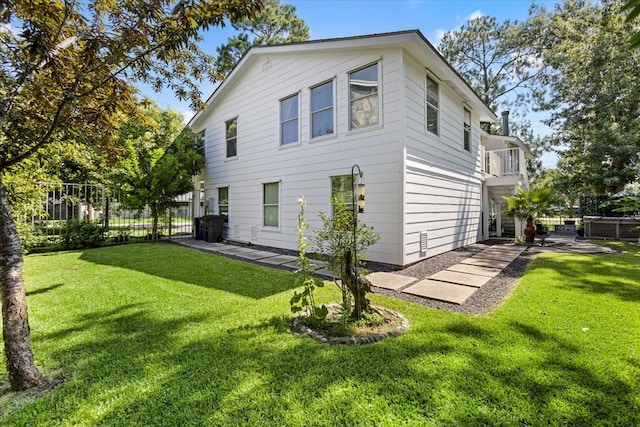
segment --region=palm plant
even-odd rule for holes
[[[522,221],[527,221],[525,229],[526,242],[530,244],[534,242],[536,232],[536,228],[534,224],[535,219],[547,214],[554,201],[554,197],[553,190],[549,188],[543,188],[526,190],[520,187],[516,196],[505,197],[507,205],[505,213]]]

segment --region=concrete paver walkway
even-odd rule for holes
[[[516,258],[520,255],[525,247],[509,245],[494,245],[475,255],[464,260],[459,263],[415,283],[410,283],[405,287],[389,287],[388,273],[384,273],[388,276],[383,276],[379,273],[371,273],[368,277],[374,286],[389,289],[436,300],[458,304],[462,304],[480,288],[496,276]]]
[[[492,245],[479,253],[422,280],[398,274],[385,272],[376,272],[369,274],[368,278],[375,287],[401,292],[426,298],[458,304],[462,304],[478,290],[510,265],[525,249],[534,252],[561,251],[579,253],[614,253],[614,249],[583,241],[578,241],[572,236],[554,234],[546,239],[547,246],[527,248],[523,246],[515,246],[509,243]],[[296,256],[284,255],[266,250],[221,243],[213,243],[192,239],[180,239],[172,241],[178,244],[200,250],[271,266],[293,270],[298,269]],[[312,266],[317,275],[327,279],[333,277],[322,261],[311,260]]]

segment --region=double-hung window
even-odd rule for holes
[[[332,81],[310,88],[311,106],[311,137],[314,138],[333,134],[334,130],[333,82]]]
[[[263,184],[263,226],[268,227],[279,227],[279,185],[278,181],[273,183],[267,183]]]
[[[350,129],[354,129],[362,127],[375,125],[379,124],[379,92],[378,69],[378,64],[376,63],[349,74],[349,84],[350,116]]]
[[[226,157],[228,158],[237,156],[237,117],[226,122]]]
[[[427,87],[426,96],[427,130],[437,136],[439,133],[438,125],[439,105],[439,98],[438,83],[427,74],[426,83]]]
[[[464,108],[464,137],[463,141],[464,145],[464,149],[471,152],[471,113],[468,109]]]
[[[298,142],[299,138],[298,103],[298,95],[296,94],[280,101],[280,119],[281,141],[281,145],[285,145]]]
[[[228,218],[229,196],[229,187],[219,187],[218,190],[218,209],[219,215],[225,216],[225,222],[228,222]]]

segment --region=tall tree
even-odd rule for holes
[[[539,156],[545,146],[546,140],[533,134],[530,121],[526,119],[529,102],[538,89],[542,67],[539,60],[541,50],[545,43],[540,19],[532,18],[524,22],[506,20],[500,23],[494,17],[482,16],[470,20],[458,29],[445,34],[438,47],[443,56],[455,67],[492,110],[504,109],[511,110],[511,134],[519,136],[530,148],[536,158],[528,162],[529,173],[534,176],[540,168]],[[501,132],[501,122],[483,127],[490,133]]]
[[[443,55],[461,74],[492,109],[521,104],[528,98],[529,92],[541,70],[537,60],[540,46],[539,33],[536,29],[536,21],[521,22],[506,20],[499,24],[495,17],[481,16],[469,21],[457,30],[446,33],[442,39],[438,48]]]
[[[111,176],[127,195],[124,202],[127,206],[140,211],[148,206],[151,212],[152,224],[152,241],[158,238],[158,219],[170,208],[177,206],[176,198],[193,190],[193,176],[199,172],[204,165],[204,158],[197,150],[198,137],[183,123],[183,116],[174,110],[163,111],[147,100],[142,118],[131,118],[123,122],[119,130],[119,139],[126,150]]]
[[[626,22],[629,24],[635,22],[640,16],[640,0],[627,0],[622,10],[627,12]],[[635,30],[635,31],[631,36],[629,40],[630,46],[635,49],[640,47],[640,31]]]
[[[190,100],[194,110],[202,106],[197,82],[204,77],[215,78],[220,76],[211,66],[212,58],[202,53],[197,45],[201,30],[223,25],[226,19],[237,21],[253,16],[261,10],[261,1],[235,0],[220,0],[212,2],[166,0],[154,2],[123,0],[119,2],[59,0],[0,0],[0,277],[2,288],[2,310],[4,347],[9,379],[13,390],[25,389],[42,384],[45,380],[33,361],[22,271],[22,249],[10,207],[4,177],[9,170],[49,146],[64,141],[100,146],[108,152],[115,140],[115,113],[120,110],[132,110],[135,105],[130,82],[139,81],[151,84],[155,89],[172,88],[178,98]]]
[[[572,185],[584,191],[610,194],[622,190],[626,184],[637,180],[639,175],[640,131],[640,83],[637,78],[637,71],[640,67],[640,50],[630,50],[627,43],[634,29],[626,23],[621,0],[610,0],[599,3],[572,0],[564,3],[551,12],[539,7],[534,11],[538,19],[544,19],[549,32],[552,36],[543,58],[548,67],[545,73],[547,92],[539,94],[538,100],[541,107],[552,112],[549,123],[554,129],[554,144],[563,149],[562,158],[565,169],[571,172]]]
[[[226,44],[220,45],[217,49],[216,67],[219,73],[226,76],[234,67],[251,46],[282,44],[309,40],[309,29],[302,19],[297,16],[295,6],[279,3],[279,0],[265,0],[263,11],[259,15],[231,23],[234,29],[241,33],[229,38]]]

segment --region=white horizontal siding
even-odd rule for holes
[[[477,115],[472,114],[472,144],[470,152],[463,149],[463,118],[464,102],[443,82],[439,82],[439,135],[434,135],[426,131],[425,85],[428,66],[419,63],[410,56],[405,54],[406,114],[406,139],[404,171],[405,188],[404,201],[404,264],[408,264],[478,241],[482,208],[480,154],[480,135]],[[420,238],[422,232],[427,232],[427,252],[421,252]]]
[[[364,173],[367,194],[366,211],[360,218],[383,235],[382,240],[368,251],[372,260],[396,264],[402,264],[402,142],[400,136],[403,132],[402,107],[403,80],[401,52],[397,49],[385,51],[318,52],[296,56],[284,54],[273,55],[250,66],[224,98],[220,100],[205,121],[206,165],[205,184],[207,197],[217,197],[217,187],[229,185],[229,224],[225,238],[290,249],[296,249],[296,228],[299,209],[297,199],[303,194],[308,201],[307,216],[313,230],[321,227],[318,210],[330,212],[330,176],[349,175],[353,164],[358,164]],[[381,60],[382,81],[379,94],[384,103],[380,113],[380,126],[349,131],[348,71]],[[335,85],[335,136],[310,140],[310,87],[332,79]],[[299,93],[300,144],[284,147],[279,146],[279,100],[295,93]],[[262,227],[262,183],[280,182],[280,227],[276,230]],[[238,157],[226,160],[225,120],[238,117]],[[258,229],[257,240],[251,237],[252,226]]]

